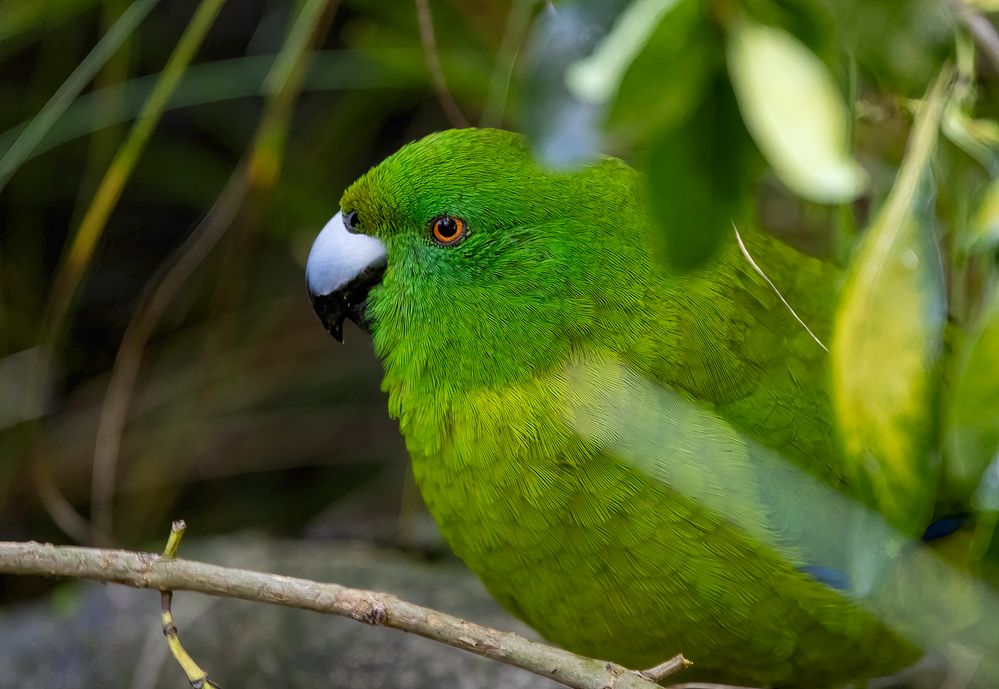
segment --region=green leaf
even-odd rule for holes
[[[994,179],[985,188],[982,193],[980,204],[971,219],[969,230],[964,237],[966,244],[963,248],[970,253],[985,253],[993,250],[999,246],[999,179]]]
[[[159,0],[136,0],[120,17],[59,88],[42,109],[30,122],[0,159],[0,191],[4,187],[8,179],[29,156],[41,140],[99,71],[138,27],[153,8],[158,4]]]
[[[938,0],[793,0],[790,4],[803,5],[825,18],[826,31],[842,55],[851,55],[882,84],[903,95],[916,95],[922,92],[952,50],[955,24],[955,16],[952,3]]]
[[[949,480],[969,495],[978,486],[986,469],[993,460],[999,459],[999,289],[996,289],[980,320],[962,344],[956,357],[957,371],[950,397],[949,418],[947,433],[948,463],[946,467]]]
[[[734,23],[728,46],[728,67],[739,104],[748,129],[778,176],[792,191],[809,200],[825,203],[846,202],[854,199],[866,188],[867,176],[848,149],[848,111],[832,77],[822,62],[804,45],[784,31],[745,20]]]
[[[40,2],[32,0],[19,0],[21,1],[0,3],[0,44],[13,37],[25,32],[58,24],[84,11],[97,4],[97,0],[64,0],[60,2]]]
[[[942,124],[942,130],[945,136],[963,151],[976,160],[993,176],[999,175],[999,123],[988,119],[976,119],[973,115],[978,97],[975,81],[976,69],[975,65],[976,49],[971,37],[961,32],[958,36],[956,55],[956,63],[958,78],[945,111]]]
[[[152,73],[123,83],[89,92],[75,99],[23,157],[23,162],[79,137],[90,134],[102,127],[129,121],[136,118],[163,73]],[[209,104],[259,95],[274,67],[275,54],[262,54],[196,64],[189,67],[165,107],[170,109]],[[421,83],[420,79],[401,70],[393,70],[368,58],[365,53],[355,50],[330,50],[315,53],[304,87],[309,91],[367,89],[393,90],[413,87]],[[15,141],[25,137],[30,127],[36,127],[36,118],[0,134],[1,170],[5,169],[6,162]],[[120,104],[114,111],[108,111],[100,107],[103,100]]]
[[[720,62],[720,33],[709,23],[702,0],[680,0],[662,19],[641,51],[634,59],[622,77],[605,125],[616,140],[635,141],[667,127],[675,126],[690,116],[692,110],[698,106]]]
[[[929,167],[935,148],[951,73],[949,69],[939,76],[917,116],[906,155],[893,188],[881,212],[877,215],[852,263],[836,317],[836,325],[831,351],[833,401],[845,456],[845,478],[871,506],[879,510],[891,524],[909,534],[917,534],[931,514],[935,497],[938,457],[931,448],[934,428],[935,371],[945,318],[944,298],[934,235]]]
[[[624,73],[648,41],[663,18],[677,4],[677,0],[634,0],[616,19],[611,30],[596,47],[591,54],[569,65],[566,71],[566,84],[570,92],[581,101],[597,104],[607,104],[616,93]]]
[[[668,128],[652,140],[646,160],[646,173],[653,219],[663,232],[665,259],[676,270],[694,270],[716,253],[723,239],[732,236],[733,222],[740,226],[746,208],[755,152],[751,141],[743,126],[729,84],[719,77],[714,87],[691,117],[679,126]]]

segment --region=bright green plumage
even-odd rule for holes
[[[554,642],[576,651],[638,667],[651,666],[682,650],[696,665],[690,676],[748,684],[818,689],[898,670],[918,658],[917,649],[814,573],[847,567],[843,527],[829,523],[841,507],[833,499],[820,520],[810,513],[830,487],[842,490],[827,388],[827,354],[754,269],[733,238],[716,260],[694,274],[673,274],[654,256],[659,235],[646,220],[643,179],[624,163],[610,158],[569,174],[540,168],[519,136],[489,129],[438,133],[404,148],[354,183],[342,197],[341,209],[358,213],[358,230],[381,239],[389,253],[384,278],[370,293],[367,310],[376,351],[383,361],[391,415],[399,419],[422,495],[448,542],[502,604]],[[764,236],[745,233],[746,248],[820,340],[828,341],[837,276],[832,268]],[[440,246],[429,238],[433,219],[446,214],[465,220],[468,236],[455,246]]]

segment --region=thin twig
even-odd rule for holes
[[[167,639],[169,648],[173,656],[187,676],[189,682],[194,689],[219,689],[217,685],[208,678],[207,672],[196,663],[180,642],[178,630],[173,620],[172,611],[172,603],[173,591],[164,589],[161,593],[161,621],[163,634]],[[182,519],[172,522],[171,531],[163,555],[164,560],[174,560],[186,528],[186,524]]]
[[[431,11],[427,0],[415,0],[417,11],[421,42],[423,46],[427,64],[438,99],[446,115],[453,126],[461,128],[468,127],[469,123],[461,111],[451,94],[441,64],[435,36]]]
[[[163,648],[162,629],[151,628],[143,641],[141,650],[138,650],[133,665],[133,671],[128,686],[115,689],[145,689],[156,685],[158,678],[162,675],[168,659],[173,660],[168,648]],[[200,596],[189,599],[185,608],[185,625],[191,627],[204,624],[218,604],[223,603],[223,599],[207,596]]]
[[[693,663],[683,656],[683,654],[677,654],[677,655],[660,664],[642,671],[641,674],[657,683],[666,677],[676,673],[691,666]]]
[[[686,683],[676,684],[665,687],[665,689],[756,689],[758,688],[712,683],[690,682]]]
[[[990,60],[995,70],[999,71],[999,34],[989,20],[962,0],[951,0],[951,4],[955,9],[959,20],[972,36],[981,50]]]
[[[662,689],[640,673],[615,664],[581,656],[509,633],[481,626],[435,610],[403,601],[390,594],[349,588],[339,585],[177,559],[167,559],[159,554],[34,543],[0,542],[0,573],[77,578],[166,591],[194,591],[211,595],[275,604],[348,617],[369,624],[395,628],[533,672],[576,689]]]

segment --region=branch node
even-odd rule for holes
[[[355,607],[351,614],[352,618],[360,622],[374,626],[383,625],[389,616],[386,608],[380,601],[372,599],[363,598]]]

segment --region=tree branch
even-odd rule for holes
[[[577,689],[662,689],[650,677],[619,665],[581,656],[527,639],[517,634],[497,631],[435,610],[403,601],[389,594],[349,588],[340,585],[178,559],[168,559],[153,553],[65,546],[35,543],[0,542],[0,573],[75,578],[167,591],[193,591],[211,595],[280,605],[348,617],[369,624],[395,628],[527,670]],[[689,664],[681,655],[669,661],[678,669]]]

